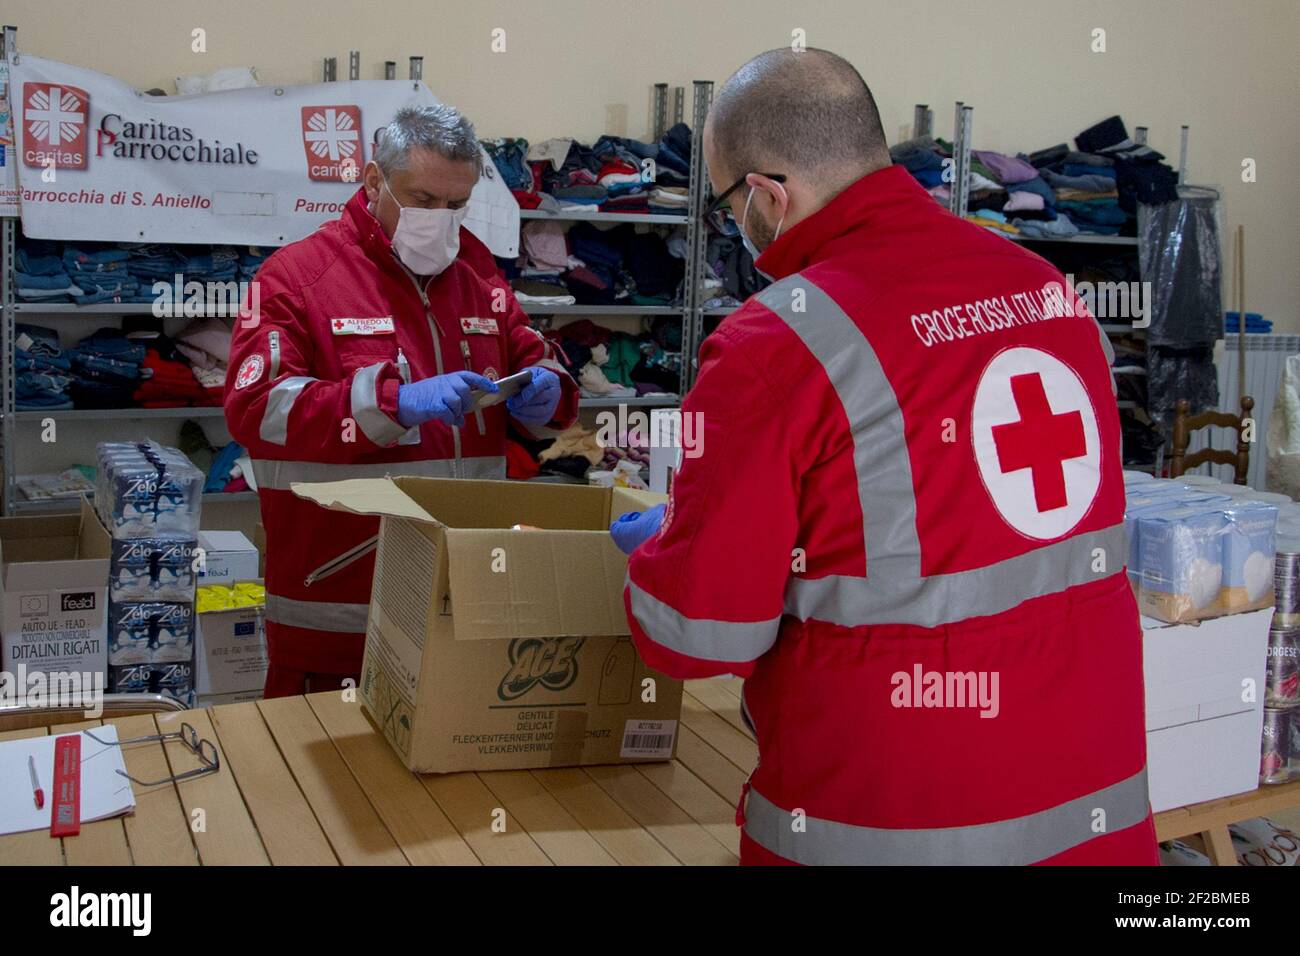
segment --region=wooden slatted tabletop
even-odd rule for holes
[[[664,763],[416,776],[405,769],[356,703],[345,703],[338,692],[222,706],[211,709],[114,719],[121,740],[175,731],[184,720],[219,748],[221,772],[135,790],[136,810],[128,816],[84,824],[78,836],[56,840],[42,830],[0,837],[0,865],[378,865],[736,865],[740,834],[735,824],[736,800],[759,754],[740,716],[740,679],[686,681],[676,760]],[[1300,782],[1157,814],[1157,834],[1163,840],[1202,831],[1217,863],[1235,863],[1226,823],[1300,805]],[[134,744],[123,749],[127,770],[138,779],[157,780],[198,767],[198,759],[180,742]],[[101,720],[53,726],[47,732],[58,733],[98,726]],[[45,734],[45,728],[0,732],[0,740]]]
[[[82,825],[80,835],[59,840],[42,831],[0,836],[0,865],[266,865],[409,864],[466,865],[735,865],[738,861],[739,832],[733,819],[742,784],[757,759],[757,747],[740,720],[739,679],[687,681],[677,758],[668,763],[416,776],[407,771],[355,702],[346,704],[338,692],[221,706],[214,709],[112,719],[122,739],[176,731],[184,720],[219,748],[221,772],[136,790],[134,814]],[[198,761],[179,740],[131,745],[123,749],[128,771],[138,779],[157,780],[200,766]],[[0,733],[0,740],[44,734],[45,727]],[[101,720],[48,728],[53,734],[97,726]]]

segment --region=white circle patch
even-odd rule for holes
[[[235,381],[235,388],[239,390],[255,383],[261,378],[265,367],[265,361],[260,353],[253,353],[244,360],[239,369]]]
[[[1069,366],[1042,350],[1018,346],[998,353],[984,370],[976,390],[972,416],[973,449],[983,484],[1004,521],[1024,536],[1044,540],[1056,539],[1072,530],[1088,512],[1099,491],[1101,446],[1095,409],[1081,380]]]

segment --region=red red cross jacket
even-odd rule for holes
[[[744,675],[744,709],[756,732],[761,757],[738,807],[745,862],[923,864],[1154,863],[1156,853],[1146,785],[1141,635],[1136,607],[1125,573],[1120,433],[1111,377],[1097,325],[1054,267],[1039,257],[940,208],[899,166],[866,176],[769,246],[757,264],[778,281],[737,310],[702,345],[699,381],[683,403],[687,449],[661,530],[630,557],[626,601],[637,647],[650,665],[674,676]]]
[[[225,398],[226,416],[232,435],[252,456],[266,538],[267,633],[272,671],[345,675],[359,673],[371,583],[377,519],[327,512],[291,493],[291,482],[409,474],[440,477],[505,478],[506,405],[491,406],[456,429],[435,421],[408,431],[396,421],[398,384],[467,368],[494,379],[536,364],[558,373],[564,390],[551,427],[564,428],[576,418],[578,391],[503,283],[483,278],[461,257],[431,281],[419,280],[399,263],[379,223],[368,210],[363,190],[357,192],[337,220],[272,255],[256,276],[257,311],[245,311],[235,325]]]

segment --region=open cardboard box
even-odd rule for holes
[[[80,514],[0,518],[0,616],[3,620],[3,632],[0,636],[0,669],[14,674],[22,664],[30,671],[107,675],[107,593],[111,539],[86,499],[82,499]]]
[[[567,766],[671,759],[675,750],[682,684],[646,667],[632,645],[622,597],[627,561],[607,533],[611,517],[663,501],[665,496],[627,489],[485,481],[403,477],[293,484],[293,492],[332,510],[382,516],[360,691],[366,709],[408,768],[421,773]],[[515,523],[542,529],[512,531]]]

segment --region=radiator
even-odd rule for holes
[[[1245,394],[1254,398],[1255,440],[1250,449],[1248,485],[1263,491],[1266,466],[1268,421],[1282,378],[1287,356],[1300,353],[1300,335],[1249,334],[1245,336],[1246,355]],[[1228,333],[1221,353],[1216,350],[1216,362],[1221,411],[1239,414],[1239,335]],[[1193,432],[1189,451],[1197,451],[1206,447],[1236,451],[1236,431],[1226,428],[1212,427]],[[1235,480],[1232,465],[1202,465],[1197,471],[1212,474],[1226,483]]]

